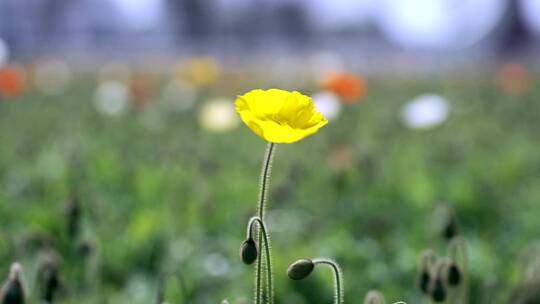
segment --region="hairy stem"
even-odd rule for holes
[[[247,237],[252,239],[253,233],[253,227],[255,222],[258,224],[264,243],[265,256],[267,272],[266,271],[267,276],[266,281],[268,298],[267,303],[273,303],[273,278],[271,257],[270,244],[269,238],[266,227],[263,221],[258,217],[252,217],[249,222],[248,225]],[[259,255],[259,259],[261,259],[261,255]]]
[[[337,304],[343,304],[344,299],[343,298],[343,282],[341,270],[339,266],[336,262],[329,259],[321,258],[317,258],[312,260],[315,265],[319,264],[323,264],[329,266],[330,266],[333,271],[334,277],[334,284],[335,282],[334,290],[335,294],[334,299],[334,303]]]
[[[461,295],[463,303],[468,303],[468,288],[469,290],[468,281],[468,261],[467,244],[464,238],[460,237],[455,237],[449,245],[449,255],[451,260],[455,262],[458,258],[459,254],[461,258],[461,262],[463,278],[462,290]]]
[[[273,154],[275,147],[275,143],[268,143],[266,152],[262,167],[259,198],[258,205],[258,216],[261,220],[261,222],[264,221],[265,202],[270,175],[271,165]],[[264,254],[260,254],[257,260],[255,282],[255,304],[262,304],[262,271],[263,273],[262,256]],[[268,289],[268,303],[273,303],[273,290]],[[263,239],[259,233],[258,236],[258,245],[261,249],[263,245]],[[272,277],[272,270],[273,269],[269,268],[265,270],[269,272],[269,276]],[[260,232],[262,225],[259,225],[259,231]],[[266,258],[269,260],[269,257]]]

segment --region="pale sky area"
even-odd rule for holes
[[[322,0],[216,0],[215,3],[221,12],[232,18],[239,12],[245,9],[256,1],[269,5],[291,2],[302,2],[312,23],[318,30],[331,31],[349,27],[360,27],[369,23],[377,25],[386,37],[391,41],[404,47],[459,48],[469,46],[487,35],[496,25],[502,16],[507,4],[507,0]],[[134,29],[150,29],[158,24],[164,13],[163,0],[108,0],[113,2],[119,11],[127,27]],[[521,0],[521,10],[531,27],[540,35],[540,0]]]
[[[130,27],[137,29],[143,29],[150,28],[156,25],[164,12],[163,1],[159,0],[109,0],[114,3],[121,15],[125,23]]]

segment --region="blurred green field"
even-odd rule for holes
[[[375,76],[368,78],[369,92],[360,103],[347,105],[341,116],[314,136],[295,144],[277,146],[267,208],[272,240],[277,303],[321,304],[333,302],[331,274],[322,270],[302,282],[293,282],[286,277],[287,265],[298,258],[322,256],[335,258],[344,270],[346,303],[360,303],[365,293],[374,288],[383,292],[389,302],[430,303],[414,286],[419,252],[429,247],[444,255],[446,243],[441,237],[436,209],[443,203],[455,208],[461,233],[468,243],[472,303],[539,303],[513,301],[508,297],[527,280],[529,257],[540,257],[532,251],[540,232],[540,101],[540,86],[533,86],[521,96],[505,96],[489,73],[476,75],[455,75],[424,77]],[[26,284],[34,287],[36,270],[45,248],[53,248],[61,258],[60,272],[63,288],[59,303],[154,303],[160,273],[180,272],[182,279],[168,280],[165,297],[169,303],[218,303],[226,297],[232,303],[252,302],[253,270],[238,259],[238,248],[244,238],[246,221],[255,213],[260,169],[266,143],[243,126],[219,135],[198,127],[197,112],[208,98],[223,96],[231,98],[252,88],[273,86],[261,80],[225,83],[199,91],[194,109],[182,112],[162,111],[158,102],[113,118],[97,112],[92,104],[95,82],[93,75],[79,75],[64,94],[51,97],[33,90],[13,99],[0,101],[0,276],[6,277],[11,261],[22,262]],[[413,97],[426,92],[435,92],[447,98],[452,108],[448,121],[432,130],[411,130],[400,122],[400,107]],[[74,198],[82,205],[82,225],[78,239],[68,236],[66,206]],[[309,94],[318,91],[314,82],[295,88]],[[148,127],[158,122],[161,128]]]

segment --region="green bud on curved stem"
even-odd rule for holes
[[[424,249],[421,254],[418,265],[417,284],[418,287],[423,293],[428,294],[429,292],[429,287],[431,279],[430,270],[435,262],[435,256],[434,252],[430,249]]]
[[[26,292],[23,285],[21,277],[22,275],[22,266],[16,262],[11,265],[9,276],[0,290],[0,303],[19,304],[24,304],[26,300]]]
[[[247,226],[246,239],[242,245],[241,252],[242,260],[247,264],[251,264],[258,258],[259,262],[261,256],[258,252],[255,242],[253,240],[254,229],[255,223],[259,226],[263,242],[263,248],[264,246],[267,272],[267,282],[266,280],[268,296],[267,303],[273,303],[273,278],[271,258],[270,245],[266,227],[264,223],[260,217],[256,216],[250,219]],[[256,300],[262,300],[262,285],[258,284],[256,291]]]
[[[430,283],[430,288],[429,288],[431,296],[434,302],[442,302],[446,300],[447,293],[446,288],[443,281],[444,271],[447,267],[447,261],[444,259],[440,259],[437,264],[432,275],[432,280]]]
[[[264,213],[266,206],[265,202],[266,200],[266,195],[270,177],[271,165],[275,148],[275,143],[268,143],[268,144],[262,166],[260,182],[260,188],[258,206],[258,217],[261,223],[264,221]],[[255,275],[255,304],[262,304],[262,285],[263,267],[262,260],[260,257],[257,261]],[[267,299],[267,303],[273,304],[273,298],[272,275],[273,277],[270,260],[271,260],[269,247],[267,243],[266,247],[267,249],[265,253],[267,262],[267,288],[268,292]],[[259,232],[258,239],[258,248],[263,247],[263,238]],[[268,240],[268,233],[263,232],[263,233]],[[262,230],[263,225],[260,225],[261,229]]]
[[[242,244],[240,248],[240,257],[244,264],[249,265],[253,264],[257,258],[258,256],[258,250],[255,241],[251,238],[247,238]]]
[[[465,303],[469,302],[468,299],[468,257],[467,244],[466,240],[462,237],[455,237],[448,246],[448,253],[451,263],[458,265],[461,273],[460,279],[461,291],[461,300]]]
[[[447,272],[447,274],[446,278],[449,285],[449,286],[454,287],[459,285],[460,284],[462,275],[459,267],[456,263],[452,262],[448,265]]]
[[[300,259],[291,264],[288,268],[287,273],[288,277],[293,280],[301,280],[305,278],[311,274],[315,266],[315,265],[312,260],[308,259]]]
[[[343,304],[343,282],[342,273],[340,268],[338,264],[334,261],[330,259],[322,258],[317,258],[313,259],[301,259],[296,261],[288,267],[288,275],[291,279],[296,280],[300,280],[305,278],[311,274],[313,270],[316,265],[324,265],[328,266],[332,269],[334,276],[334,293],[335,291],[334,302],[336,304]]]

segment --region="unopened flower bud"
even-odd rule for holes
[[[68,203],[66,212],[67,220],[67,231],[70,238],[75,239],[79,235],[81,222],[81,218],[82,212],[80,204],[77,197],[73,197]]]
[[[428,249],[422,251],[420,258],[416,283],[418,288],[425,294],[429,294],[430,283],[431,281],[430,269],[430,265],[432,261],[435,257],[433,251]]]
[[[418,287],[423,293],[428,294],[429,294],[429,286],[431,278],[431,277],[427,269],[423,269],[419,274],[417,280]]]
[[[446,240],[450,240],[455,237],[458,233],[458,227],[457,220],[454,214],[450,213],[447,218],[442,232],[443,236]]]
[[[433,282],[432,281],[431,291],[431,295],[434,302],[443,302],[446,298],[446,292],[445,287],[442,280],[439,278],[435,278]]]
[[[25,292],[20,278],[22,269],[19,263],[13,263],[11,267],[9,277],[2,287],[0,291],[0,304],[25,304]]]
[[[315,265],[314,264],[312,260],[308,259],[300,259],[295,262],[288,267],[287,273],[290,279],[295,280],[301,280],[305,278],[310,275],[313,270]]]
[[[60,286],[60,283],[58,269],[58,265],[53,261],[46,261],[39,270],[38,277],[40,284],[40,298],[47,303],[53,303],[56,294]]]
[[[447,280],[449,285],[454,287],[460,284],[462,275],[460,270],[457,264],[455,263],[451,263],[448,268],[447,271]]]
[[[240,255],[241,259],[245,264],[250,265],[254,263],[258,256],[258,250],[255,241],[251,238],[249,238],[243,242],[240,248]]]

